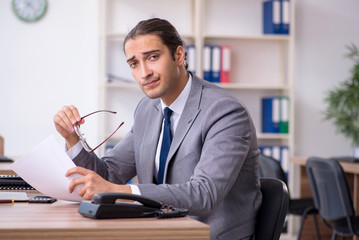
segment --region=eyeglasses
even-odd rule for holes
[[[93,152],[108,140],[114,135],[117,131],[124,123],[125,122],[122,122],[113,133],[102,142],[99,145],[93,149],[89,146],[83,133],[81,133],[80,129],[80,125],[76,124],[74,126],[75,131],[79,138],[82,145],[87,152],[91,153]],[[106,110],[100,110],[93,112],[82,117],[81,116],[81,120],[93,114],[102,112],[116,114],[117,112]]]

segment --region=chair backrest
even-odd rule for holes
[[[285,173],[283,170],[279,161],[271,157],[265,155],[261,153],[259,156],[259,177],[270,178],[274,178],[278,179],[282,181],[287,185],[287,181]]]
[[[262,204],[260,210],[257,217],[257,223],[256,228],[255,239],[262,240],[279,240],[283,227],[288,208],[289,202],[289,198],[286,184],[279,179],[271,178],[260,178],[262,197],[263,195]]]
[[[310,184],[315,206],[319,211],[321,217],[326,220],[333,221],[347,217],[354,216],[354,211],[352,199],[346,176],[340,164],[336,160],[330,159],[326,159],[315,157],[311,157],[307,160],[306,169]]]

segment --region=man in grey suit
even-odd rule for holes
[[[75,173],[84,175],[71,181],[69,190],[73,192],[76,186],[84,184],[78,192],[85,199],[91,199],[96,192],[121,192],[139,194],[146,197],[181,208],[187,208],[192,217],[210,225],[211,239],[254,239],[256,216],[261,204],[260,184],[258,177],[258,150],[255,128],[247,109],[224,90],[199,78],[186,70],[184,44],[176,30],[168,21],[160,19],[150,19],[141,22],[129,33],[124,42],[124,51],[133,76],[147,96],[140,101],[134,113],[134,124],[130,132],[104,157],[100,159],[95,154],[87,152],[81,145],[73,126],[83,124],[78,111],[74,106],[64,106],[54,117],[56,129],[65,138],[68,152],[77,166],[67,171],[68,176]],[[138,184],[124,185],[137,174]],[[163,121],[163,111],[172,113]]]

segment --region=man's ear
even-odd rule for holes
[[[185,60],[185,51],[183,46],[178,46],[175,53],[175,60],[176,62],[179,66],[184,64]]]

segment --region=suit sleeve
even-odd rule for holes
[[[96,172],[105,179],[112,182],[120,184],[126,184],[130,180],[136,175],[136,170],[134,157],[133,144],[133,131],[131,130],[106,156],[101,159],[97,157],[94,153],[90,154],[85,150],[83,148],[79,155],[74,158],[73,160],[76,165],[92,170]]]
[[[114,183],[120,184],[124,184],[128,183],[131,179],[137,175],[136,170],[134,144],[134,128],[132,127],[131,131],[120,141],[116,144],[114,148],[104,157],[100,159],[96,154],[89,154],[84,148],[77,157],[73,159],[74,163],[78,166],[80,166],[94,171],[107,180]],[[139,104],[136,109],[134,115],[136,115],[138,108]],[[140,103],[144,100],[142,99]]]

